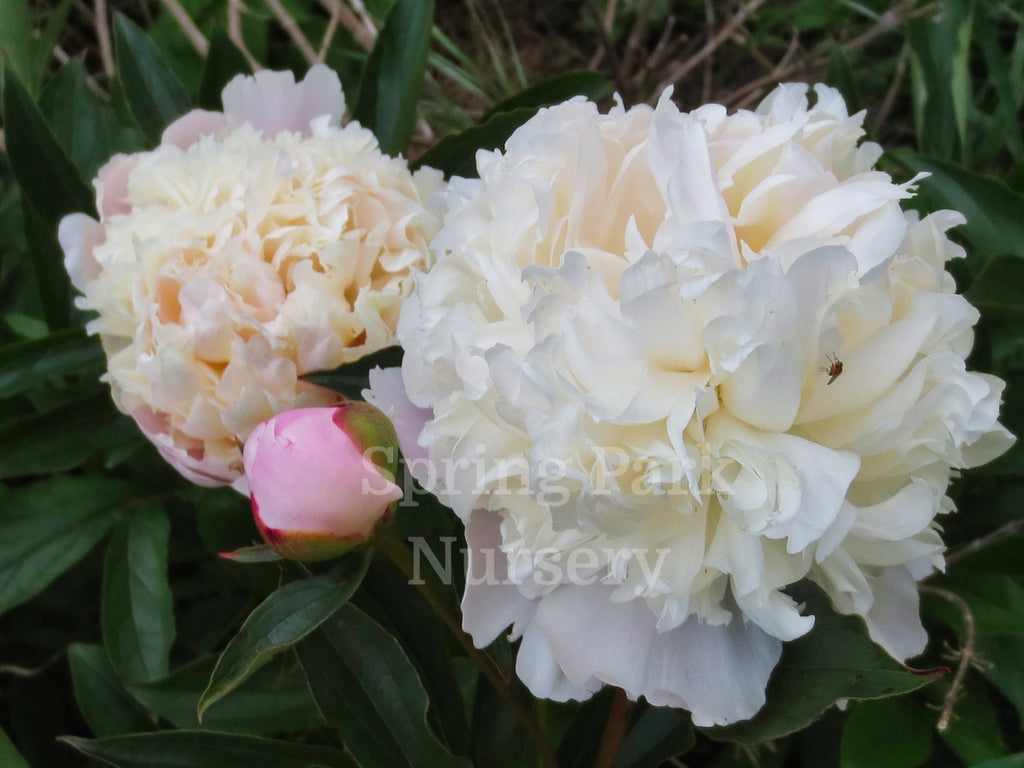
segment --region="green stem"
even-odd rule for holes
[[[515,713],[534,741],[542,763],[547,768],[558,768],[557,757],[538,723],[524,702],[508,684],[490,656],[475,646],[470,636],[463,631],[458,611],[442,593],[432,573],[420,574],[416,584],[421,594],[463,648],[467,655],[509,708]],[[413,563],[410,550],[389,530],[378,530],[372,545],[399,569],[409,582],[413,583]]]
[[[618,689],[613,700],[595,762],[593,768],[613,768],[626,732],[632,704],[623,690]]]

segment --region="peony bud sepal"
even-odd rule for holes
[[[258,425],[245,443],[243,457],[255,522],[267,545],[284,558],[305,562],[320,561],[338,557],[368,542],[377,526],[388,523],[403,492],[394,482],[397,459],[397,437],[383,413],[363,402],[349,402],[337,407],[288,410]]]

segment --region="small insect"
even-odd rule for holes
[[[843,363],[834,353],[826,357],[827,366],[823,366],[820,370],[825,373],[830,377],[827,383],[828,386],[833,383],[843,372]]]

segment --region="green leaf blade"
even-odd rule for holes
[[[134,485],[103,477],[75,477],[44,480],[9,492],[0,511],[0,523],[5,535],[0,541],[0,614],[32,598],[88,553],[113,525],[123,508],[139,491]]]
[[[355,764],[342,752],[331,748],[293,743],[246,735],[199,731],[163,731],[91,740],[77,737],[65,736],[61,740],[81,753],[120,768],[256,768],[351,768]]]
[[[200,698],[197,710],[200,720],[208,708],[236,688],[258,669],[279,653],[286,651],[312,632],[346,603],[358,587],[366,571],[372,553],[368,552],[346,559],[331,573],[286,584],[274,592],[253,611],[222,653],[206,689]]]
[[[114,21],[114,31],[117,71],[130,107],[136,121],[151,142],[158,143],[165,127],[190,109],[191,102],[180,80],[167,63],[159,49],[146,33],[123,15],[118,15]]]
[[[124,687],[110,663],[102,646],[76,643],[68,647],[68,656],[75,699],[82,715],[96,736],[103,737],[150,730],[154,724],[144,710]]]
[[[353,605],[349,604],[297,647],[299,658],[324,717],[338,732],[346,746],[360,764],[408,766],[412,768],[469,768],[468,760],[454,757],[435,736],[426,719],[429,700],[417,673],[398,641],[378,624]]]
[[[417,105],[425,71],[434,11],[434,0],[397,0],[391,8],[364,69],[358,102],[353,111],[353,118],[375,133],[383,153],[397,155],[404,151],[410,140],[416,121]]]
[[[101,621],[104,643],[114,669],[125,680],[144,682],[160,679],[168,673],[170,651],[175,634],[172,596],[167,574],[167,556],[171,525],[162,506],[152,505],[133,509],[130,516],[115,534],[106,553],[103,576]]]

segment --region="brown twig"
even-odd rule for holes
[[[911,10],[918,0],[902,0],[887,11],[864,33],[841,46],[843,52],[850,52],[866,45],[882,35],[889,32],[908,20],[931,12],[930,6]],[[792,76],[797,73],[823,67],[830,59],[826,56],[819,56],[808,60],[797,61],[790,66],[782,62],[768,75],[758,78],[733,92],[722,102],[729,106],[744,102],[747,98],[764,88],[775,84]]]
[[[701,95],[701,99],[702,103],[707,103],[711,101],[712,95],[713,74],[714,66],[714,52],[710,51],[706,57],[704,62]],[[708,35],[712,35],[716,22],[714,6],[713,0],[705,0],[705,24]]]
[[[595,761],[594,768],[613,768],[618,755],[627,729],[632,702],[628,699],[623,689],[618,689],[615,694]]]
[[[194,48],[201,56],[205,57],[209,50],[209,42],[190,17],[178,0],[161,0],[162,4],[176,21]]]
[[[987,547],[1024,530],[1024,519],[1019,519],[1004,525],[992,532],[970,542],[955,552],[946,557],[947,566],[969,557]]]
[[[317,64],[318,60],[318,55],[295,20],[282,5],[279,0],[264,0],[286,33],[295,44],[300,53],[309,65]]]
[[[227,14],[228,18],[228,36],[232,43],[236,46],[246,59],[247,63],[254,72],[258,71],[263,68],[258,61],[249,50],[245,43],[241,22],[242,13],[248,10],[241,0],[228,0]]]
[[[334,34],[334,30],[339,24],[345,28],[362,48],[367,51],[371,50],[375,41],[377,32],[371,21],[368,27],[365,19],[361,19],[341,0],[319,0],[320,5],[325,8],[331,16],[328,29],[321,44],[321,62],[325,55]]]
[[[955,705],[960,696],[967,670],[977,659],[975,651],[975,620],[969,605],[958,595],[951,591],[923,584],[919,590],[939,597],[954,605],[960,611],[964,626],[964,637],[955,674],[943,701],[937,726],[939,733],[947,730],[952,719]]]
[[[698,66],[738,29],[757,8],[762,4],[765,0],[751,0],[736,12],[722,28],[694,55],[680,64],[658,86],[655,91],[659,93],[669,86],[678,82],[693,69]]]
[[[95,0],[94,7],[94,18],[101,59],[103,70],[107,77],[114,77],[115,69],[108,19],[107,4],[106,0]]]
[[[905,42],[897,60],[895,71],[880,107],[875,111],[872,124],[872,133],[877,134],[880,127],[884,125],[894,105],[905,76],[910,52],[910,44]]]

